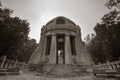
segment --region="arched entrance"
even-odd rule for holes
[[[58,34],[57,37],[57,49],[56,62],[58,64],[65,64],[65,57],[64,44],[65,40],[64,39],[64,35],[60,34]]]

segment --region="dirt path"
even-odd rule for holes
[[[47,78],[40,76],[35,76],[35,74],[29,73],[23,73],[25,74],[17,75],[12,76],[14,75],[2,76],[0,76],[0,80],[98,80],[96,79],[94,78],[96,77],[90,76],[92,75],[88,76],[82,76],[78,77],[64,78]]]

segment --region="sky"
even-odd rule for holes
[[[107,0],[1,0],[3,8],[4,7],[6,7],[11,9],[14,10],[12,17],[13,16],[17,16],[21,18],[22,19],[27,19],[30,24],[30,30],[29,37],[37,40],[37,42],[39,42],[41,30],[42,26],[46,24],[49,21],[54,18],[58,16],[63,16],[68,18],[74,22],[78,25],[79,25],[81,29],[82,39],[83,41],[87,34],[95,33],[93,29],[97,22],[100,22],[100,20],[103,16],[105,14],[109,11],[105,6],[105,4]]]

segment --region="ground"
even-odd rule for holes
[[[92,75],[93,74],[89,75],[88,75],[76,77],[62,78],[51,78],[40,76],[36,76],[35,73],[29,73],[31,72],[27,73],[23,73],[19,75],[12,75],[0,76],[0,80],[120,80],[118,79],[109,79],[111,78],[107,79],[103,78],[98,78]]]
[[[19,75],[12,75],[4,76],[0,76],[0,80],[96,80],[96,78],[91,75],[87,76],[74,77],[66,78],[48,78],[41,76],[37,76],[33,73],[23,73]]]

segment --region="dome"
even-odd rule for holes
[[[66,29],[70,30],[77,31],[78,28],[81,29],[78,27],[77,26],[74,22],[67,18],[62,16],[59,16],[55,18],[50,21],[44,26],[43,26],[42,30],[44,31],[48,31],[58,29]]]
[[[55,18],[48,22],[46,25],[50,25],[48,24],[53,23],[57,25],[60,24],[64,24],[68,23],[73,25],[76,26],[76,24],[74,22],[67,18],[62,16],[59,16]]]

